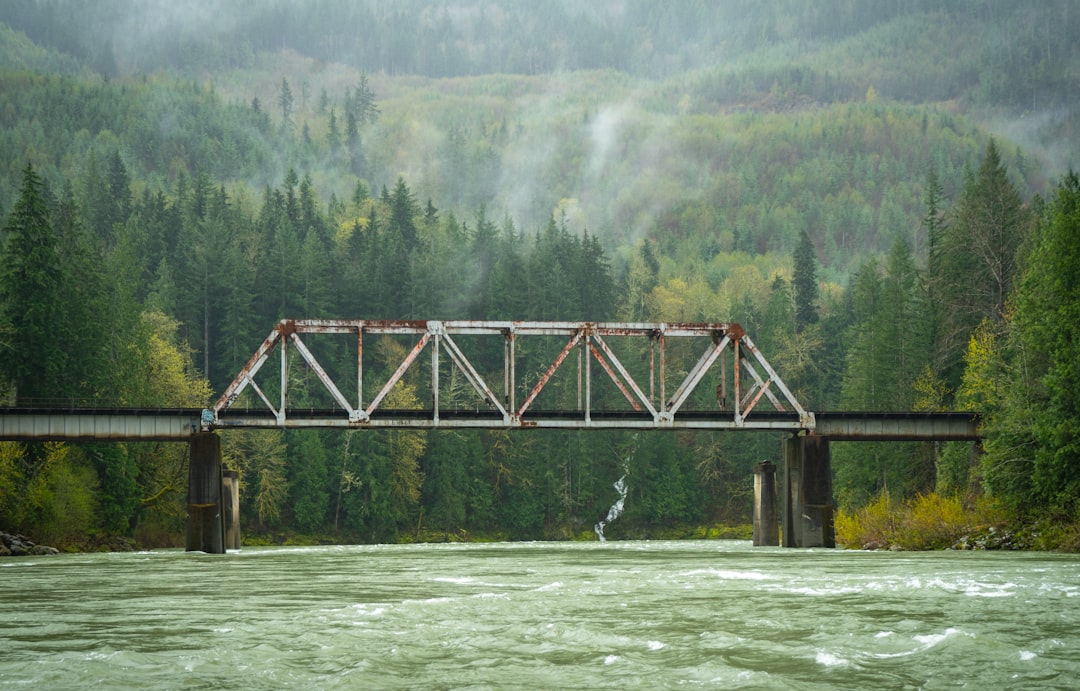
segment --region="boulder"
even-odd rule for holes
[[[20,556],[33,555],[38,556],[55,554],[59,554],[59,550],[52,547],[36,544],[25,536],[0,532],[0,556]]]
[[[53,547],[44,545],[34,545],[30,550],[30,554],[36,556],[54,555],[59,554],[59,550]]]

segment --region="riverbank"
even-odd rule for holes
[[[86,537],[76,543],[62,544],[58,547],[42,544],[25,535],[0,531],[0,557],[37,556],[65,553],[128,552],[140,549],[140,545],[132,538],[120,536],[94,536]]]
[[[876,500],[853,512],[838,511],[835,520],[837,546],[852,549],[908,551],[961,550],[987,550],[1080,552],[1080,522],[1053,520],[1047,518],[1020,520],[985,497],[966,506],[958,497],[949,497],[932,493],[901,500],[893,499],[884,491]]]
[[[39,556],[59,554],[59,550],[51,546],[41,545],[34,542],[25,536],[0,531],[0,557],[9,556]]]

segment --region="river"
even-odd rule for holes
[[[224,555],[163,551],[12,558],[0,561],[0,688],[316,689],[659,688],[681,687],[831,689],[956,688],[992,689],[1073,688],[1080,682],[1080,558],[1048,553],[960,552],[905,553],[755,548],[742,541],[612,542],[600,543],[528,543],[250,548]]]

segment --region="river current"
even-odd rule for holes
[[[755,548],[741,541],[531,543],[248,548],[224,555],[164,551],[15,558],[0,560],[0,688],[316,689],[661,688],[677,687],[829,689],[971,688],[1075,688],[1080,682],[1080,558],[1044,553],[960,552],[905,553]]]

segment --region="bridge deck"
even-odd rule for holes
[[[449,428],[498,429],[678,429],[807,432],[839,441],[971,440],[980,438],[978,415],[972,413],[824,412],[813,414],[815,429],[801,427],[799,414],[760,410],[737,425],[730,412],[684,410],[670,421],[659,425],[650,414],[628,411],[590,411],[587,419],[581,411],[532,411],[516,423],[508,424],[505,418],[491,411],[440,410],[437,415],[431,410],[378,410],[365,423],[351,422],[341,410],[290,410],[285,425],[280,425],[275,415],[263,409],[230,409],[210,426],[221,430],[248,428],[375,429],[434,429]],[[184,441],[203,429],[203,409],[137,409],[125,408],[101,409],[5,408],[0,409],[0,440],[25,441],[63,440],[78,441],[142,440],[147,441]]]
[[[162,409],[125,408],[0,408],[0,440],[9,441],[120,441],[127,440],[150,441],[184,441],[200,430],[201,409],[178,408]]]

